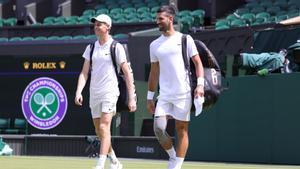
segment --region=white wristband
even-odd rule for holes
[[[149,91],[147,93],[147,100],[153,100],[153,99],[155,92]]]
[[[202,77],[198,77],[197,80],[197,86],[202,85],[200,86],[204,86],[204,78]]]

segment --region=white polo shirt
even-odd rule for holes
[[[110,38],[106,43],[101,46],[98,40],[94,44],[94,51],[92,57],[92,67],[90,87],[90,108],[98,104],[103,101],[111,101],[116,102],[119,95],[118,83],[110,52],[110,47],[114,39]],[[116,62],[118,66],[122,63],[127,61],[126,59],[126,55],[125,51],[123,47],[120,43],[117,43],[116,48]],[[88,45],[85,51],[82,55],[85,59],[90,60],[90,45]]]
[[[181,43],[182,33],[177,32],[173,35],[168,37],[162,35],[150,44],[150,62],[159,62],[159,66],[160,70],[159,74],[159,98],[173,100],[190,97],[190,86],[188,74],[185,68],[183,59],[182,54],[182,47]],[[198,52],[192,37],[188,35],[187,38],[187,56],[191,57],[198,54]]]

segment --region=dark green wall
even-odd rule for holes
[[[204,112],[198,117],[193,116],[190,125],[190,145],[187,156],[188,160],[214,161],[235,162],[275,163],[300,164],[300,111],[299,107],[300,103],[300,73],[295,73],[291,74],[275,74],[264,77],[255,76],[235,77],[225,79],[229,86],[229,89],[223,92],[217,104],[211,109]]]

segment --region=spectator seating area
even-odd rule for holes
[[[25,119],[17,118],[13,119],[7,118],[0,118],[0,134],[26,134],[27,130],[27,123]]]
[[[57,16],[59,17],[49,16],[44,18],[42,22],[33,24],[30,26],[73,25],[83,24],[87,25],[90,24],[90,18],[102,14],[106,14],[112,17],[113,23],[121,24],[150,22],[154,23],[157,9],[162,5],[168,4],[168,0],[97,0],[95,5],[92,5],[92,8],[87,6],[90,9],[85,9],[80,16]],[[251,0],[228,15],[222,18],[217,19],[214,25],[216,30],[233,28],[234,27],[251,26],[272,23],[277,23],[283,20],[298,16],[300,16],[300,0]],[[195,10],[182,10],[177,13],[175,21],[180,23],[181,29],[182,32],[187,33],[194,28],[200,28],[204,26],[205,11],[201,9],[197,9]],[[48,40],[61,40],[84,39],[95,39],[95,35],[81,35],[71,36],[68,35],[64,36],[52,36],[46,37],[42,36],[34,37],[13,37],[9,38],[3,37],[0,38],[1,42],[15,41]],[[17,18],[12,17],[8,18],[0,18],[0,27],[16,26],[17,22]],[[128,37],[127,33],[115,34],[114,37]],[[4,3],[8,0],[0,0],[0,3]]]
[[[168,4],[168,0],[97,0],[98,4],[95,7],[96,10],[103,9],[107,9],[120,8],[124,9],[129,7],[138,8],[143,7],[147,7],[151,8],[157,6],[165,5]]]
[[[9,0],[0,0],[0,4],[7,2]]]
[[[5,26],[15,26],[17,22],[17,19],[12,17],[11,18],[7,18],[7,19],[0,18],[0,27]]]
[[[101,14],[106,14],[110,16],[115,24],[133,24],[146,22],[149,23],[154,23],[157,9],[162,5],[168,4],[168,0],[95,0],[93,5],[87,5],[85,9],[80,16],[51,16],[45,17],[41,23],[37,23],[30,25],[33,26],[70,25],[89,25],[91,17]],[[224,17],[217,19],[214,25],[216,30],[225,29],[236,27],[251,26],[272,23],[277,23],[283,20],[295,17],[300,15],[300,0],[248,0],[247,3],[237,9]],[[179,23],[181,28],[181,32],[188,33],[189,31],[204,27],[205,10],[200,9],[194,10],[182,10],[177,13],[175,21]],[[81,35],[71,36],[67,35],[63,36],[51,36],[47,37],[43,36],[33,37],[28,36],[24,37],[0,37],[0,42],[21,41],[44,40],[65,40],[88,39],[96,39],[95,35]],[[0,18],[0,27],[4,27],[17,26],[17,19],[13,17],[7,18]],[[114,38],[126,38],[129,36],[123,32],[114,35]],[[9,1],[7,0],[0,0],[0,4]]]
[[[48,37],[44,36],[30,37],[32,36],[22,37],[14,37],[10,38],[0,37],[0,42],[10,42],[23,41],[27,41],[50,40],[81,40],[86,39],[95,40],[98,38],[93,34],[91,35],[84,35],[68,36],[70,35],[62,36],[50,36]],[[113,38],[117,39],[124,38],[128,38],[128,36],[129,35],[120,33],[121,34],[117,34],[113,35]]]
[[[70,16],[66,17],[62,16],[57,17],[51,16],[44,18],[43,23],[36,23],[32,26],[39,25],[64,25],[85,24],[90,24],[90,18],[97,15],[102,14],[106,14],[110,15],[115,23],[126,23],[147,22],[151,22],[155,21],[155,13],[161,4],[162,5],[168,4],[168,0],[99,0],[93,9],[88,9],[84,10],[81,16]],[[0,19],[0,26],[15,26],[18,19],[14,18]]]
[[[115,8],[109,9],[105,8],[97,10],[92,9],[88,9],[83,12],[81,16],[59,17],[46,17],[43,22],[43,25],[59,25],[80,24],[89,24],[91,18],[100,14],[105,14],[109,15],[112,19],[114,23],[126,23],[147,22],[152,22],[155,20],[155,16],[153,11],[156,11],[158,7],[148,8],[150,7],[143,7],[137,8],[129,7],[124,9],[120,8]]]
[[[87,9],[83,11],[82,15],[78,16],[60,16],[56,17],[52,16],[45,17],[41,23],[37,22],[37,23],[30,25],[32,26],[55,25],[67,25],[90,24],[90,18],[101,14],[105,14],[109,15],[112,19],[114,23],[134,23],[151,22],[155,22],[157,9],[162,5],[168,4],[168,0],[98,0],[97,3],[93,9]],[[187,32],[193,27],[199,28],[199,27],[203,26],[204,22],[205,11],[201,9],[190,11],[192,10],[183,10],[178,12],[175,20],[181,23],[182,31]],[[0,18],[0,27],[12,26],[16,26],[17,19],[12,17],[10,18]],[[33,40],[29,37],[26,37],[25,40]],[[12,41],[19,40],[19,38],[13,38]],[[68,37],[64,37],[61,39],[71,39]],[[37,39],[41,39],[40,37]]]
[[[224,18],[217,20],[215,27],[216,30],[223,29],[227,29],[233,27],[240,27],[249,25],[249,26],[262,24],[273,23],[277,23],[283,20],[295,17],[300,15],[300,0],[254,0],[248,2],[242,7],[236,9],[234,13],[230,14]]]

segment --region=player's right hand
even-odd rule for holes
[[[81,106],[82,106],[83,98],[82,94],[76,94],[75,99],[75,104]]]
[[[155,108],[154,101],[152,100],[147,100],[147,109],[149,113],[154,114],[155,110]]]

